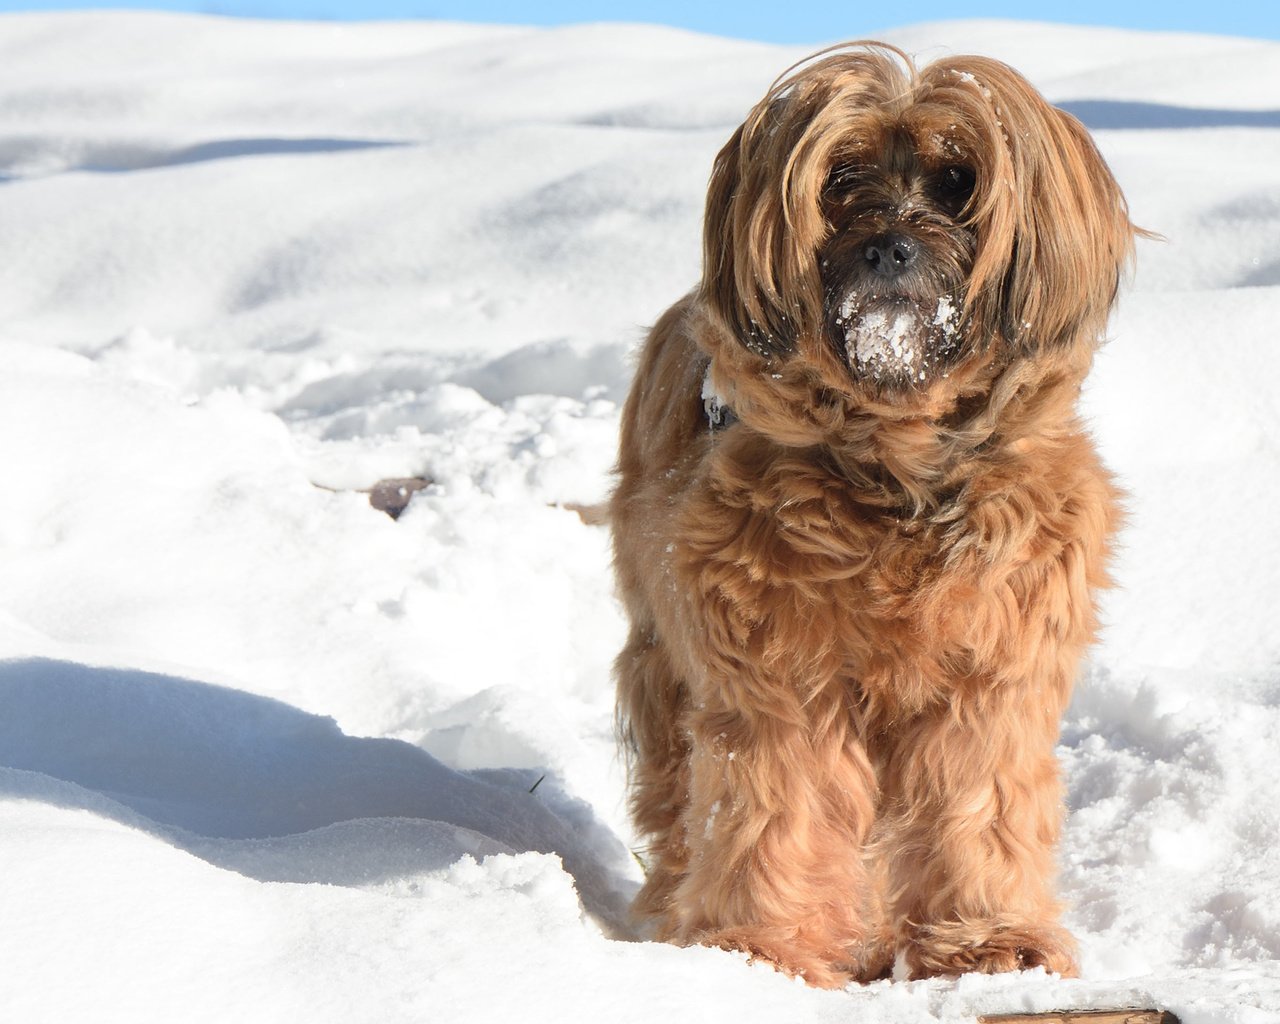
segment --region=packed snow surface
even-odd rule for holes
[[[0,17],[0,468],[0,1001],[6,1021],[935,1021],[1030,1009],[1158,1004],[1193,1024],[1280,1021],[1280,530],[1280,254],[1280,45],[991,21],[932,24],[887,36],[923,58],[976,51],[1007,59],[1092,128],[1142,224],[1166,240],[1145,241],[1085,398],[1087,416],[1130,498],[1105,631],[1066,720],[1060,751],[1069,787],[1061,886],[1084,957],[1082,981],[1029,973],[816,992],[730,953],[625,940],[624,906],[639,877],[612,737],[610,662],[623,637],[604,530],[573,510],[605,496],[632,351],[646,326],[697,279],[702,195],[712,157],[751,104],[802,51],[635,26],[533,30],[436,23],[299,25],[157,15],[81,14]],[[397,522],[371,508],[362,490],[387,477],[430,478]]]

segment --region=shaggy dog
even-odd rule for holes
[[[1097,626],[1093,592],[1105,584],[1108,541],[1118,521],[1117,494],[1074,410],[1136,234],[1118,187],[1085,130],[1003,63],[979,57],[952,57],[918,70],[901,50],[869,42],[822,52],[780,78],[719,153],[710,179],[701,286],[663,315],[646,342],[623,417],[618,486],[610,506],[619,586],[630,618],[630,637],[617,662],[619,721],[630,764],[633,819],[650,844],[649,874],[634,906],[664,941],[739,949],[820,987],[887,976],[899,955],[910,977],[1043,967],[1073,974],[1074,946],[1051,888],[1062,801],[1054,744],[1080,659]]]

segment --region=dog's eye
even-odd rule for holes
[[[974,191],[976,180],[975,172],[969,168],[958,165],[953,165],[945,168],[941,173],[939,180],[939,191],[945,198],[962,204],[967,201]]]
[[[828,193],[838,193],[852,189],[863,175],[863,167],[856,164],[841,164],[832,169],[827,178],[824,191]]]

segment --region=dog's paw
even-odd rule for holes
[[[1033,969],[1039,967],[1067,978],[1078,975],[1074,941],[1068,932],[1056,926],[1038,927],[1033,926],[986,928],[950,923],[918,930],[907,945],[906,958],[910,978],[916,979],[934,976],[953,976],[970,972],[991,974]]]
[[[792,929],[773,929],[762,927],[743,927],[704,932],[692,938],[697,943],[747,954],[749,963],[768,965],[787,976],[801,978],[812,987],[833,989],[843,988],[858,979],[838,951],[821,947],[799,940]]]
[[[871,940],[853,948],[848,962],[840,965],[852,980],[862,984],[868,984],[873,982],[892,978],[896,959],[892,935],[887,935],[883,941]]]

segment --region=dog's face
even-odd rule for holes
[[[876,136],[851,149],[830,172],[823,186],[821,203],[830,234],[818,251],[826,338],[846,361],[852,374],[888,389],[909,389],[947,372],[966,352],[969,326],[964,317],[965,288],[977,246],[977,232],[965,219],[977,185],[977,170],[937,134],[924,134],[903,125],[872,128]]]
[[[1082,125],[1050,105],[1015,71],[996,61],[974,56],[940,61],[918,72],[902,52],[878,45],[843,49],[801,67],[775,84],[717,157],[706,209],[703,301],[743,346],[774,366],[799,359],[811,365],[823,388],[908,406],[939,388],[957,370],[980,362],[996,366],[1068,346],[1093,346],[1103,330],[1134,233],[1121,192]]]

